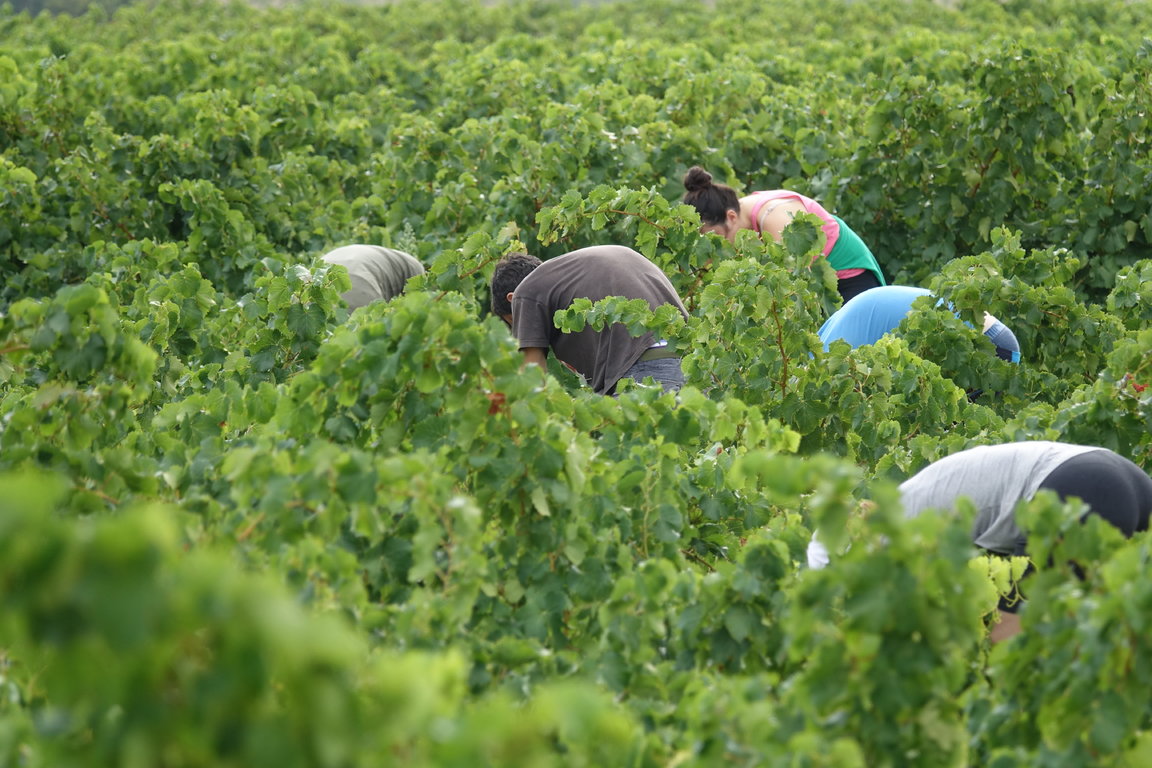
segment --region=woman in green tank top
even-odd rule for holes
[[[716,233],[732,241],[739,230],[749,229],[762,235],[766,232],[779,242],[783,230],[797,212],[808,212],[820,218],[825,237],[824,255],[837,273],[839,292],[845,302],[863,291],[887,284],[878,262],[861,238],[839,218],[830,213],[814,200],[791,190],[761,191],[739,198],[730,186],[712,183],[712,176],[698,165],[690,169],[683,181],[687,191],[683,201],[694,206],[700,214],[703,225],[700,231]]]

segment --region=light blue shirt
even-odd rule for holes
[[[873,344],[886,334],[894,330],[911,310],[913,302],[920,297],[932,295],[927,289],[917,287],[892,285],[873,288],[856,295],[828,318],[819,330],[818,335],[827,352],[832,341],[843,340],[853,347]],[[999,347],[1003,347],[1011,362],[1020,362],[1019,345],[1014,336],[1003,324],[998,322],[985,333]]]
[[[913,302],[918,298],[931,295],[927,289],[917,287],[892,285],[869,289],[855,296],[829,317],[818,332],[826,351],[832,341],[844,340],[854,347],[872,344],[897,327],[911,309]]]

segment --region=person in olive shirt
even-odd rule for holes
[[[549,348],[561,362],[581,376],[596,393],[612,395],[620,378],[629,378],[638,381],[650,376],[667,391],[676,391],[684,384],[680,359],[667,343],[649,334],[633,338],[623,324],[615,324],[598,331],[589,326],[577,333],[561,333],[552,322],[556,311],[567,309],[578,297],[596,301],[612,296],[646,300],[653,310],[664,304],[672,304],[688,317],[680,298],[662,270],[638,252],[624,246],[606,245],[581,249],[543,262],[527,254],[509,254],[496,265],[491,284],[492,312],[508,323],[527,362],[544,366]]]
[[[350,312],[375,301],[386,301],[401,294],[408,279],[425,272],[423,265],[411,255],[394,249],[371,245],[356,244],[336,248],[321,257],[324,262],[345,267],[351,280],[351,288],[341,295]]]

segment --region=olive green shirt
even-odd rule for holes
[[[347,304],[350,311],[378,300],[388,300],[400,294],[409,278],[424,273],[424,268],[417,259],[407,253],[379,246],[356,244],[333,249],[322,257],[324,262],[344,266],[347,270],[353,286],[341,296]]]

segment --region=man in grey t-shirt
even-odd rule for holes
[[[1147,509],[1130,499],[1121,502],[1117,495],[1126,486],[1127,460],[1103,448],[1044,441],[1030,441],[972,448],[938,460],[900,485],[901,500],[907,517],[915,517],[928,509],[951,510],[959,496],[969,498],[977,510],[972,532],[973,543],[986,550],[1006,555],[1025,555],[1027,548],[1027,535],[1016,525],[1014,511],[1019,501],[1030,499],[1042,488],[1050,488],[1062,496],[1078,496],[1092,507],[1093,513],[1101,515],[1127,535],[1147,525]],[[1053,483],[1081,466],[1098,467],[1098,473],[1078,472],[1076,481],[1062,493]],[[1149,480],[1135,465],[1131,465],[1144,481]],[[1113,466],[1120,477],[1113,477]]]
[[[510,325],[527,362],[544,366],[549,347],[560,361],[580,375],[598,394],[612,394],[619,379],[653,377],[667,390],[678,390],[683,381],[679,357],[663,342],[649,333],[633,338],[623,324],[615,324],[598,332],[589,326],[577,333],[561,333],[553,323],[554,313],[568,308],[578,297],[596,302],[610,296],[645,300],[653,310],[664,304],[671,304],[687,315],[680,298],[662,270],[638,252],[624,246],[606,245],[581,249],[543,262],[525,254],[510,254],[497,264],[492,280],[492,311]]]
[[[341,295],[351,311],[377,300],[388,300],[400,294],[409,278],[424,273],[424,267],[416,258],[404,252],[379,246],[356,244],[337,248],[322,256],[322,260],[330,264],[336,264],[346,267],[351,281],[351,288]]]
[[[1030,499],[1040,490],[1051,490],[1062,499],[1077,497],[1126,536],[1148,529],[1152,503],[1152,480],[1138,466],[1108,449],[1047,441],[1031,441],[970,448],[934,462],[900,485],[901,502],[907,517],[915,517],[929,510],[952,511],[959,497],[969,498],[978,512],[972,528],[972,542],[984,550],[1001,555],[1027,555],[1027,534],[1016,525],[1015,510],[1019,502]],[[828,561],[828,552],[814,535],[809,547],[808,559],[810,567],[823,567]],[[1008,616],[993,634],[994,641],[1018,632],[1018,619]],[[1013,613],[1014,607],[1002,602],[1001,613]]]

